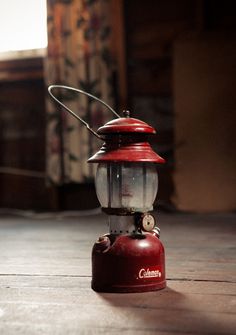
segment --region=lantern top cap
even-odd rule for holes
[[[154,133],[156,133],[155,129],[146,123],[138,119],[129,117],[130,113],[129,111],[123,111],[123,113],[124,117],[112,120],[108,122],[103,126],[98,129],[97,133],[103,135],[109,134],[130,133],[156,134]]]

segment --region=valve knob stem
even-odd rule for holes
[[[123,110],[123,115],[125,118],[129,118],[130,116],[130,111],[126,110]]]

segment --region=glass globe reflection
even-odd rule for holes
[[[103,208],[126,209],[129,211],[145,212],[153,209],[153,203],[157,194],[158,184],[158,176],[155,164],[139,162],[135,163],[124,162],[126,163],[101,163],[98,165],[95,183],[96,185],[96,190],[98,198]]]

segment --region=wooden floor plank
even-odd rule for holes
[[[72,323],[74,328],[72,335],[76,330],[87,331],[106,329],[105,333],[109,334],[111,330],[116,331],[134,332],[138,329],[144,332],[163,332],[203,334],[234,334],[235,328],[235,316],[232,310],[235,298],[225,295],[216,295],[222,284],[217,283],[215,294],[206,294],[207,284],[203,284],[203,293],[195,294],[184,292],[185,283],[178,281],[176,289],[176,284],[170,284],[168,289],[158,292],[139,294],[98,294],[92,291],[88,285],[82,289],[79,285],[73,289],[32,288],[8,289],[8,293],[2,298],[1,305],[4,305],[2,320],[5,324],[5,331],[17,325],[23,329],[23,325],[31,326],[34,332],[34,325],[41,325],[53,333],[54,325],[58,328],[58,333],[69,332]]]
[[[236,269],[235,250],[236,214],[219,215],[160,215],[162,237],[166,250],[168,288],[162,291],[137,294],[99,294],[90,289],[91,275],[91,264],[90,257],[92,244],[97,237],[106,231],[105,217],[101,215],[72,218],[40,219],[36,217],[27,218],[5,217],[0,218],[0,335],[23,334],[119,334],[184,334],[226,334],[236,334]]]

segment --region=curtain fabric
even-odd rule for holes
[[[47,85],[58,84],[75,87],[86,91],[100,98],[112,106],[113,102],[112,76],[113,66],[110,49],[111,41],[111,18],[110,0],[48,0],[48,51],[45,63],[45,76]],[[63,110],[48,97],[47,102],[47,125],[46,129],[47,157],[47,176],[50,181],[57,184],[92,181],[94,174],[94,164],[87,164],[87,159],[103,144],[96,137],[90,134],[84,125]],[[87,122],[95,129],[113,117],[104,109],[102,105],[82,95],[75,94],[70,91],[61,90],[53,92],[59,99]]]

